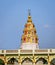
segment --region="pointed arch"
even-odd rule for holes
[[[28,58],[26,58],[21,62],[24,63],[22,62],[27,61],[28,63],[28,61],[32,62],[32,60],[31,59],[27,57]]]
[[[32,60],[30,58],[26,58],[22,61],[22,65],[32,65]]]
[[[4,61],[1,59],[0,60],[0,65],[5,65]]]
[[[53,58],[50,63],[50,65],[55,65],[55,58]]]
[[[41,59],[40,57],[37,61],[36,59],[36,64],[42,64],[40,63],[44,64],[48,64],[47,60],[46,59],[41,57]]]
[[[11,58],[9,59],[7,64],[9,65],[14,64],[16,64],[14,63],[18,64],[18,60],[17,59],[13,57],[14,58]]]

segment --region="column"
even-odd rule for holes
[[[50,61],[49,54],[48,55],[48,65],[50,65]]]
[[[32,64],[35,65],[35,62]]]
[[[5,62],[5,65],[7,65],[7,62]]]
[[[21,65],[21,62],[18,64]]]
[[[33,50],[33,65],[35,65],[35,60],[34,51],[36,50]]]
[[[50,62],[48,60],[48,65],[50,65]]]

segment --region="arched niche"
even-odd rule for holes
[[[50,65],[55,65],[55,58],[53,58],[50,63]]]
[[[38,65],[48,65],[47,59],[46,61],[44,58],[39,58],[38,61],[37,59],[35,64]]]
[[[4,61],[1,59],[0,60],[0,65],[5,65]]]
[[[12,59],[8,60],[7,65],[19,65],[18,60],[15,58],[10,58]]]
[[[22,61],[22,65],[33,65],[32,60],[30,58],[26,58]]]

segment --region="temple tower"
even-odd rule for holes
[[[37,35],[35,26],[32,22],[30,11],[29,11],[28,15],[28,19],[26,24],[25,25],[25,29],[24,27],[23,34],[21,40],[22,44],[21,45],[21,49],[29,49],[27,50],[32,49],[39,49],[38,42],[38,35]]]

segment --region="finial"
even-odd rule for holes
[[[31,15],[30,10],[29,8],[28,10],[28,15],[30,16]]]

